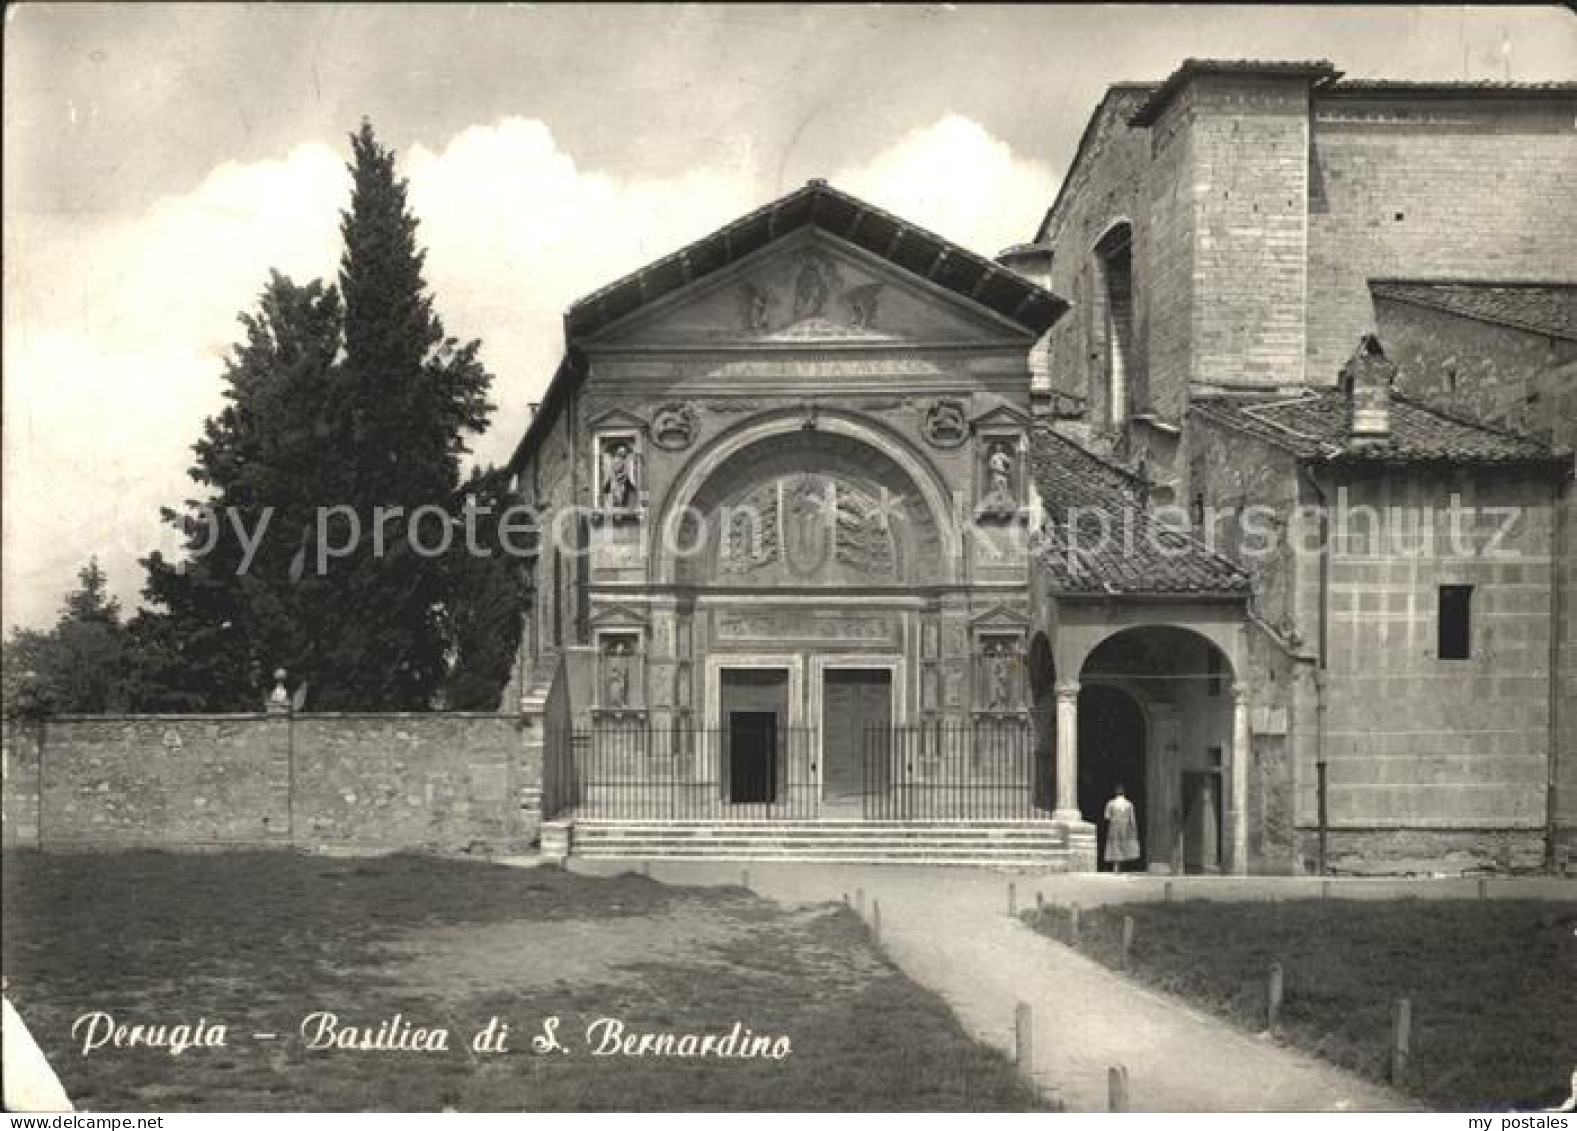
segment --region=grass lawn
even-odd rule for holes
[[[945,1005],[873,951],[855,914],[843,908],[785,909],[736,889],[674,889],[633,874],[604,878],[412,856],[349,860],[284,853],[44,855],[18,851],[3,860],[3,964],[11,997],[80,1108],[102,1110],[795,1110],[1036,1110],[1044,1106],[1002,1055],[969,1039]],[[583,1036],[587,1023],[602,1016],[621,1018],[631,1030],[725,1034],[737,1020],[758,1034],[788,1035],[793,1051],[783,1061],[591,1056]],[[335,1011],[344,1023],[372,1027],[398,1013],[414,1024],[451,1030],[447,1052],[308,1050],[297,1026],[317,1010]],[[161,1049],[104,1047],[84,1057],[70,1033],[75,1019],[100,1010],[127,1024],[226,1023],[226,1048],[190,1048],[177,1057]],[[507,1053],[472,1054],[468,1039],[494,1015],[511,1023]],[[569,1053],[533,1053],[530,1039],[554,1015]],[[256,1041],[257,1031],[277,1031],[277,1042]]]
[[[1149,903],[1102,907],[1081,914],[1081,951],[1114,969],[1121,964],[1121,920],[1134,917],[1133,976],[1251,1030],[1264,1030],[1267,971],[1278,960],[1285,970],[1280,1038],[1376,1081],[1388,1080],[1392,1000],[1404,996],[1412,1001],[1412,1048],[1404,1091],[1441,1110],[1488,1110],[1550,1106],[1565,1099],[1577,1052],[1577,902],[1400,900],[1391,902],[1330,901]],[[1031,909],[1024,918],[1051,938],[1067,940],[1068,911],[1049,907],[1043,916]]]

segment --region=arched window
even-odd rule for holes
[[[1105,386],[1093,400],[1105,409],[1102,424],[1117,428],[1126,423],[1131,411],[1133,371],[1133,315],[1132,228],[1127,222],[1120,222],[1108,230],[1094,248],[1096,272],[1098,321],[1095,327]]]

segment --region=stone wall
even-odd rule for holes
[[[1329,586],[1327,751],[1331,824],[1338,829],[1542,830],[1545,826],[1549,744],[1551,601],[1551,511],[1547,484],[1513,473],[1490,475],[1479,472],[1366,476],[1335,486],[1331,502],[1350,507],[1394,507],[1413,521],[1433,514],[1433,537],[1390,520],[1390,543],[1370,533],[1372,523],[1352,512],[1344,536],[1339,518],[1333,535]],[[1437,655],[1437,587],[1442,584],[1472,585],[1470,658],[1445,660]],[[1454,547],[1446,510],[1454,493],[1479,512],[1462,523],[1467,554]],[[1315,801],[1310,774],[1299,804],[1301,824],[1313,824]],[[1494,554],[1487,548],[1507,516],[1489,508],[1515,508],[1517,517]]]
[[[1367,284],[1373,277],[1482,280],[1571,280],[1577,257],[1577,195],[1571,191],[1571,171],[1577,164],[1577,134],[1571,127],[1577,99],[1441,98],[1412,100],[1317,96],[1309,165],[1308,369],[1310,383],[1330,384],[1361,334],[1373,328],[1375,317]]]
[[[520,804],[525,791],[540,784],[540,767],[522,757],[518,715],[456,714],[371,715],[81,716],[5,723],[4,836],[6,845],[205,848],[269,846],[460,849],[481,845],[500,851],[527,846],[536,836],[536,815]]]
[[[1186,379],[1195,386],[1279,386],[1302,383],[1307,250],[1308,90],[1304,79],[1213,75],[1196,78],[1157,125],[1158,130],[1180,115],[1186,115],[1191,136],[1189,159],[1180,171],[1193,209],[1192,272],[1192,335]]]
[[[1125,221],[1133,225],[1134,314],[1131,385],[1133,411],[1144,412],[1151,408],[1145,373],[1151,294],[1159,286],[1174,287],[1186,282],[1186,262],[1179,279],[1173,259],[1153,254],[1144,188],[1146,168],[1151,160],[1148,133],[1127,128],[1126,120],[1146,98],[1146,91],[1118,88],[1110,92],[1091,120],[1078,163],[1069,172],[1069,183],[1062,189],[1057,207],[1048,217],[1041,239],[1056,246],[1048,288],[1071,304],[1072,309],[1050,329],[1047,344],[1052,389],[1087,404],[1086,420],[1093,426],[1104,426],[1107,357],[1099,347],[1102,331],[1096,320],[1101,279],[1093,248],[1107,231]],[[1163,308],[1156,316],[1167,317],[1171,310]]]
[[[1399,366],[1398,387],[1405,393],[1448,411],[1529,434],[1571,451],[1577,444],[1577,342],[1506,326],[1495,325],[1408,303],[1382,300],[1375,302],[1380,334],[1389,355]],[[1559,592],[1558,651],[1554,692],[1557,730],[1554,808],[1557,828],[1570,856],[1577,859],[1577,494],[1569,480],[1559,497],[1559,545],[1554,564]]]

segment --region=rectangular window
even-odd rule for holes
[[[1463,585],[1445,585],[1438,588],[1438,659],[1468,659],[1471,655],[1471,603],[1472,587]]]

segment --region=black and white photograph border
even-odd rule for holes
[[[1466,1131],[1570,1128],[1577,1088],[1577,174],[1577,17],[1560,6],[37,4],[5,9],[0,951],[5,1112],[164,1115],[197,1112],[1451,1112]]]

